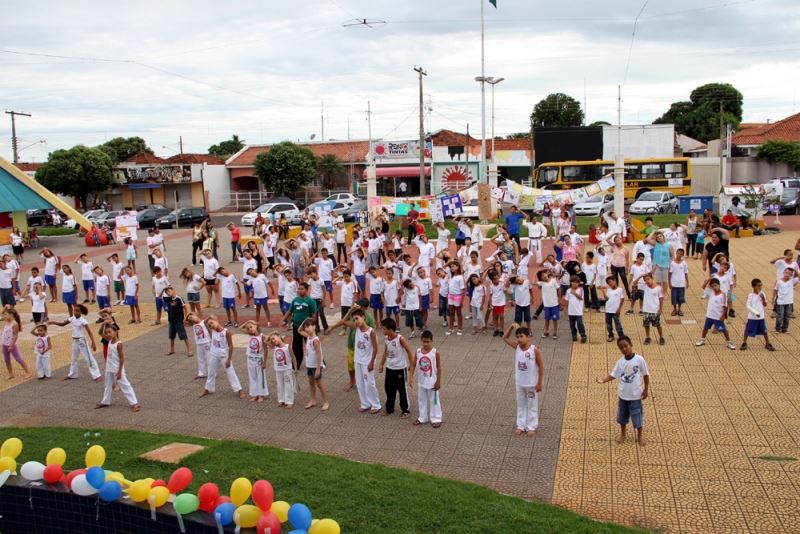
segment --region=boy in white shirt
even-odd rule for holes
[[[553,330],[552,339],[558,339],[557,330],[558,332],[558,322],[560,318],[560,307],[559,303],[560,297],[560,288],[558,280],[549,270],[544,270],[538,273],[539,280],[538,284],[541,290],[542,300],[545,321],[544,332],[541,334],[543,339],[549,337],[549,328],[551,320],[553,325]]]
[[[650,327],[653,326],[657,329],[659,336],[659,345],[664,345],[665,341],[660,319],[663,305],[663,292],[661,286],[655,283],[652,273],[648,273],[643,277],[645,284],[642,307],[643,315],[643,322],[646,336],[643,343],[647,345],[651,343],[650,332]]]
[[[445,267],[437,269],[438,304],[438,316],[443,319],[442,327],[449,327],[448,316],[448,308],[449,286],[450,276],[449,269]]]
[[[682,306],[685,302],[685,292],[688,287],[689,280],[688,277],[689,268],[684,258],[684,249],[678,248],[672,261],[669,268],[670,277],[669,281],[670,285],[671,301],[673,308],[671,316],[683,316]]]
[[[578,333],[580,333],[581,339],[581,343],[587,343],[587,337],[585,328],[582,317],[584,312],[584,297],[583,293],[584,289],[581,286],[581,280],[579,276],[573,275],[570,279],[570,287],[564,299],[567,303],[569,322],[573,342],[578,341]]]
[[[527,277],[518,275],[510,278],[507,283],[507,287],[513,287],[515,307],[515,316],[514,323],[520,325],[524,323],[526,328],[530,331],[531,315],[532,287]]]
[[[507,329],[503,338],[504,342],[515,349],[515,377],[517,410],[516,411],[516,427],[513,433],[518,436],[526,433],[528,437],[534,436],[538,427],[539,420],[538,393],[541,393],[544,372],[542,355],[539,349],[531,343],[531,333],[529,328],[521,327],[516,321]],[[516,341],[511,341],[508,337],[515,331]]]
[[[599,377],[595,380],[600,384],[619,379],[618,392],[618,403],[617,422],[620,426],[620,435],[616,440],[620,445],[626,441],[626,429],[628,421],[631,421],[636,431],[636,441],[641,446],[646,445],[643,436],[644,413],[642,401],[649,396],[649,372],[647,364],[642,356],[633,352],[632,344],[629,337],[623,336],[618,341],[618,346],[622,353],[622,357],[618,360],[610,374],[604,377]]]
[[[121,280],[121,276],[123,271],[124,265],[120,260],[117,253],[113,253],[107,260],[112,264],[112,270],[111,279],[116,298],[115,305],[120,305],[123,303],[124,295],[124,285]]]
[[[756,278],[751,281],[752,292],[748,296],[746,305],[748,312],[748,317],[740,350],[747,350],[747,341],[748,337],[752,337],[763,336],[765,341],[765,348],[769,351],[775,351],[769,340],[765,316],[765,310],[767,303],[766,298],[762,290],[763,285],[760,279]]]
[[[382,277],[377,274],[377,267],[373,266],[369,266],[366,278],[369,283],[370,301],[370,307],[373,311],[373,319],[376,324],[380,324],[384,316],[384,304],[383,299],[384,281]]]
[[[160,267],[162,270],[165,276],[168,276],[169,263],[168,260],[160,248],[153,249],[153,261],[154,267]]]
[[[220,267],[217,272],[217,277],[220,282],[220,289],[223,306],[226,312],[227,321],[224,327],[228,327],[232,325],[237,328],[239,327],[238,320],[238,313],[236,307],[236,300],[241,298],[241,287],[235,275],[228,272],[226,268]]]
[[[110,279],[104,272],[100,266],[96,266],[93,270],[96,276],[95,280],[96,294],[97,302],[100,310],[111,308],[110,295],[110,288],[111,284]]]
[[[773,292],[772,300],[776,311],[776,332],[787,333],[789,325],[790,319],[793,313],[794,289],[800,280],[795,274],[797,272],[790,268],[786,268],[781,279],[776,282]]]
[[[156,310],[157,314],[156,319],[153,325],[160,325],[161,321],[162,311],[167,309],[162,297],[163,291],[170,285],[170,281],[164,274],[160,267],[153,267],[152,272],[152,278],[151,282],[152,288],[152,293],[154,297]]]
[[[333,287],[332,283],[334,267],[334,262],[332,257],[330,257],[327,249],[323,248],[320,253],[320,257],[315,258],[314,261],[318,271],[320,280],[322,280],[329,297],[330,302],[329,307],[334,308],[333,297]]]
[[[585,305],[587,309],[599,310],[600,306],[598,298],[596,286],[597,272],[597,266],[594,261],[594,253],[590,251],[585,253],[585,260],[581,265],[581,270],[587,279],[584,287],[585,295]]]
[[[642,313],[641,304],[644,294],[645,283],[643,278],[645,274],[650,273],[652,269],[645,261],[645,256],[643,253],[639,253],[636,257],[636,261],[631,267],[630,282],[629,287],[634,288],[631,295],[631,304],[630,309],[625,313],[630,314],[635,314],[635,304],[637,300],[640,301],[640,313]]]
[[[623,305],[625,294],[622,288],[618,287],[616,276],[607,276],[606,281],[607,287],[604,289],[605,293],[605,323],[608,334],[607,341],[614,342],[614,327],[616,330],[618,339],[623,338],[624,334],[620,319],[621,309]]]
[[[84,253],[80,255],[78,262],[77,262],[81,269],[81,276],[82,284],[85,294],[85,298],[82,303],[95,303],[95,298],[94,275],[93,270],[94,266],[92,262],[88,260],[88,256]]]
[[[501,275],[496,271],[491,271],[489,289],[493,323],[494,330],[493,337],[498,337],[503,335],[504,317],[506,302],[506,288],[502,281]]]
[[[712,293],[708,298],[706,318],[700,339],[694,344],[697,346],[702,346],[706,344],[706,336],[710,327],[715,327],[718,332],[722,333],[727,343],[728,348],[732,350],[736,348],[732,342],[724,323],[727,311],[727,298],[720,288],[720,281],[715,278],[711,278],[709,285]]]

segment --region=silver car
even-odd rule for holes
[[[678,204],[678,200],[673,193],[661,191],[649,191],[641,194],[631,206],[628,211],[632,214],[677,214],[679,210]]]
[[[263,217],[268,218],[271,214],[277,222],[283,214],[291,225],[300,219],[301,211],[296,204],[285,202],[278,202],[276,203],[268,203],[258,206],[253,212],[247,213],[241,218],[241,226],[248,227],[252,227],[255,223],[258,214],[260,213]]]
[[[611,194],[600,194],[589,198],[575,205],[574,208],[575,215],[600,216],[601,209],[605,214],[614,209],[614,196]]]

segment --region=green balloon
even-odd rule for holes
[[[183,493],[175,497],[174,505],[173,505],[176,512],[181,515],[187,515],[192,513],[198,509],[199,505],[199,500],[196,495],[189,493]]]

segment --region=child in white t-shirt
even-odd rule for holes
[[[727,311],[727,298],[720,288],[720,281],[713,277],[708,284],[712,292],[708,299],[707,311],[705,321],[700,339],[694,344],[697,346],[702,346],[706,344],[706,336],[710,328],[715,327],[718,332],[722,333],[727,343],[728,348],[734,351],[736,347],[732,342],[724,322]]]
[[[534,436],[538,428],[539,418],[538,393],[542,391],[543,376],[544,372],[542,355],[539,349],[531,343],[531,333],[528,327],[522,327],[515,321],[506,331],[503,337],[504,342],[515,349],[516,422],[515,435],[521,435],[525,433],[530,437]],[[513,331],[516,338],[513,342],[509,338]]]
[[[389,268],[384,271],[383,296],[383,302],[385,306],[386,318],[393,318],[396,324],[399,320],[399,303],[398,298],[400,285],[398,281],[395,277],[395,269]]]
[[[607,341],[614,342],[614,327],[616,330],[618,339],[624,336],[624,334],[620,319],[621,309],[623,305],[625,294],[622,288],[618,287],[616,276],[606,276],[606,288],[604,288],[605,308],[605,323],[608,334]]]
[[[793,313],[794,289],[800,280],[795,274],[794,270],[790,268],[786,268],[781,279],[776,282],[773,292],[773,298],[772,298],[776,313],[776,331],[787,334],[790,320]]]
[[[670,261],[669,273],[670,277],[669,279],[670,285],[671,301],[673,308],[671,316],[683,316],[682,306],[685,302],[685,293],[688,286],[688,275],[689,269],[684,257],[684,250],[679,247],[675,253],[674,260]]]
[[[641,355],[634,353],[630,338],[623,336],[617,342],[622,355],[608,376],[597,377],[596,381],[601,384],[618,379],[618,401],[617,422],[620,426],[620,435],[616,440],[620,445],[626,441],[626,429],[629,419],[636,431],[636,441],[641,446],[646,445],[642,434],[644,421],[643,402],[649,395],[649,370],[646,362]]]
[[[587,343],[587,337],[585,328],[582,317],[584,312],[584,299],[583,290],[580,277],[573,275],[570,279],[570,287],[564,299],[566,301],[570,328],[573,342],[578,341],[578,333],[580,333],[581,339],[581,343]]]
[[[643,291],[643,300],[642,304],[643,318],[643,325],[645,329],[645,335],[644,344],[647,345],[651,343],[650,332],[650,327],[653,326],[657,329],[659,336],[659,344],[664,345],[665,341],[661,324],[661,315],[663,304],[663,293],[661,285],[655,283],[652,273],[644,274],[645,287]]]
[[[442,267],[436,269],[438,294],[438,316],[443,319],[442,327],[449,327],[448,319],[449,315],[448,303],[450,274],[447,268]]]
[[[769,351],[775,351],[769,340],[767,327],[766,323],[765,312],[767,301],[762,289],[763,285],[760,279],[756,278],[751,281],[752,292],[748,295],[746,305],[748,312],[748,317],[740,350],[747,350],[747,341],[748,337],[752,337],[763,336],[765,341],[765,348]]]

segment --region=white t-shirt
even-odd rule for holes
[[[642,307],[642,311],[645,313],[659,313],[660,301],[663,297],[662,289],[660,285],[656,285],[652,287],[645,286],[644,291],[644,297]]]
[[[438,372],[436,362],[436,357],[437,351],[433,347],[430,352],[423,352],[422,349],[417,349],[415,357],[416,363],[416,370],[418,387],[424,389],[433,389],[437,380]]]
[[[644,255],[644,264],[649,266],[652,262],[652,254],[651,256],[652,245],[646,243],[640,240],[635,243],[631,257],[634,261],[637,257],[640,252]]]
[[[125,294],[127,296],[135,296],[137,292],[138,286],[138,277],[135,275],[127,276],[129,275],[122,275],[122,281],[124,282]]]
[[[257,271],[258,262],[251,257],[250,259],[243,257],[239,259],[242,264],[242,277],[243,281],[249,280],[251,278],[248,272],[251,269],[256,269]]]
[[[536,221],[537,222],[525,222],[524,224],[528,230],[528,234],[530,239],[540,239],[547,236],[547,230],[545,226],[540,222]]]
[[[57,256],[50,256],[45,258],[44,274],[50,276],[55,276],[58,260]]]
[[[384,285],[384,281],[381,277],[377,277],[367,274],[366,277],[369,282],[370,295],[378,295],[383,293]]]
[[[85,331],[84,327],[89,324],[83,316],[76,318],[73,314],[68,320],[71,326],[73,339],[81,338],[85,338]]]
[[[723,310],[726,306],[727,300],[725,293],[716,294],[712,293],[708,298],[707,310],[706,317],[712,319],[718,320],[722,319]]]
[[[353,255],[352,258],[353,265],[352,274],[355,276],[363,276],[366,271],[366,259],[363,259],[356,255]]]
[[[529,265],[532,255],[529,253],[523,256],[522,256],[517,266],[516,273],[518,276],[522,276],[527,278],[529,274]]]
[[[92,280],[94,276],[93,269],[94,267],[93,262],[89,261],[85,262],[79,261],[81,268],[81,280],[84,281]]]
[[[403,293],[403,309],[412,311],[420,309],[420,292],[418,287],[415,286],[411,288],[404,288]]]
[[[97,297],[108,297],[109,293],[110,280],[108,276],[105,274],[101,276],[97,276],[95,280],[96,294]]]
[[[187,293],[198,293],[201,288],[201,278],[198,274],[193,274],[191,280],[187,284]]]
[[[436,248],[440,251],[447,250],[449,242],[450,234],[450,230],[446,228],[442,229],[443,228],[437,228],[437,243]]]
[[[651,272],[651,267],[645,262],[640,265],[638,264],[633,264],[631,267],[631,276],[634,281],[638,279],[636,287],[637,290],[644,290],[646,286],[646,283],[643,276],[650,272]]]
[[[123,270],[124,266],[121,262],[115,262],[111,262],[112,268],[112,281],[116,281],[120,280],[120,277]]]
[[[641,400],[644,389],[644,376],[649,375],[647,364],[643,357],[639,354],[636,354],[629,360],[623,357],[618,360],[610,374],[618,380],[618,395],[620,399],[630,401]]]
[[[284,302],[291,304],[297,295],[297,290],[298,284],[297,280],[293,279],[290,281],[287,279],[285,283],[284,290]]]
[[[539,369],[535,359],[535,346],[531,344],[527,349],[523,349],[517,346],[515,353],[515,378],[516,386],[528,388],[537,386],[539,375]]]
[[[371,335],[374,330],[368,326],[366,330],[355,329],[354,350],[354,362],[358,364],[368,365],[372,358],[373,347]]]
[[[445,277],[439,278],[437,280],[437,284],[440,296],[445,297],[449,296],[449,284],[450,276],[446,275]]]
[[[748,294],[747,300],[748,320],[754,320],[765,319],[764,297],[763,292],[757,294],[752,292]]]
[[[781,305],[793,304],[794,300],[794,287],[800,280],[796,276],[788,281],[780,280],[777,281],[775,287],[777,294],[776,304]]]
[[[385,364],[387,369],[397,370],[406,369],[408,368],[408,360],[406,352],[401,343],[402,336],[398,334],[394,339],[384,338],[387,351],[386,362]]]
[[[670,282],[672,287],[682,288],[686,288],[686,277],[688,274],[689,269],[686,261],[681,261],[680,263],[672,261],[669,268],[670,274]]]
[[[486,294],[486,290],[485,285],[481,284],[474,287],[472,292],[472,296],[469,304],[473,307],[480,308],[483,304]]]
[[[780,280],[783,276],[785,269],[790,268],[796,271],[800,269],[797,261],[792,261],[790,264],[783,259],[778,259],[774,265],[776,269],[776,280]]]
[[[44,281],[42,276],[30,276],[27,281],[28,291],[31,295],[34,294],[34,287],[37,283],[41,284],[41,285],[44,290],[47,286]]]
[[[449,281],[448,295],[452,295],[456,296],[458,295],[462,295],[465,289],[466,283],[464,277],[461,275],[457,275],[451,277]]]
[[[325,290],[324,282],[320,279],[308,278],[309,291],[309,295],[312,299],[319,300],[323,299],[324,295],[324,288]]]
[[[618,287],[614,289],[606,289],[606,296],[605,313],[617,313],[620,308],[621,303],[624,296],[624,292],[622,288]]]
[[[287,344],[273,348],[273,366],[275,371],[287,371],[292,369],[292,361],[290,355],[289,345]]]
[[[419,252],[418,265],[427,269],[430,265],[431,261],[435,255],[435,251],[434,247],[430,242],[426,243],[421,241],[417,241],[417,245]]]
[[[48,348],[48,342],[49,336],[36,336],[34,346],[36,354],[42,357],[50,357],[50,351]]]
[[[341,306],[353,306],[354,296],[358,288],[358,287],[355,281],[351,279],[349,282],[343,280],[339,280],[335,283],[340,289],[340,302]]]
[[[328,282],[332,280],[333,264],[333,260],[329,258],[327,259],[320,258],[316,258],[315,263],[318,269],[319,277],[322,281],[328,281]]]
[[[559,305],[558,298],[558,292],[559,286],[558,282],[555,278],[551,278],[545,282],[538,281],[538,285],[540,286],[542,295],[542,303],[544,307],[549,308],[555,307]]]
[[[169,263],[167,257],[162,255],[161,257],[154,257],[154,267],[158,267],[166,274],[169,267]]]
[[[346,228],[337,228],[336,231],[336,242],[340,244],[344,244],[346,242],[346,238],[347,232]],[[328,251],[331,252],[333,251]]]
[[[121,367],[120,362],[118,349],[119,341],[117,342],[109,342],[108,347],[105,369],[105,373],[113,373],[115,374],[119,372]]]
[[[161,277],[152,277],[152,286],[154,290],[156,298],[162,298],[162,294],[164,290],[170,285],[169,279],[165,276],[162,275]]]
[[[257,299],[261,299],[268,298],[268,290],[269,282],[265,275],[262,273],[256,276],[255,278],[251,278],[248,282],[253,289],[253,296]]]
[[[499,282],[496,286],[493,282],[489,284],[489,289],[491,296],[491,306],[505,306],[506,302],[506,297],[505,288],[503,284]]]
[[[584,306],[583,289],[579,287],[577,290],[577,295],[573,294],[572,288],[570,287],[567,292],[568,312],[568,316],[582,316],[584,311]]]
[[[207,345],[211,343],[211,337],[208,329],[204,321],[200,321],[200,322],[192,325],[195,341],[196,345]]]
[[[318,367],[319,363],[318,355],[316,349],[314,345],[314,341],[319,341],[319,338],[315,336],[307,338],[306,343],[306,357],[305,361],[307,369],[314,369]]]
[[[589,264],[584,262],[581,266],[582,271],[586,277],[586,285],[594,285],[596,280],[597,272],[597,265],[593,263]]]
[[[75,283],[73,275],[67,275],[66,273],[62,273],[62,293],[69,293],[75,290]]]
[[[32,304],[32,313],[44,313],[45,311],[47,296],[43,291],[41,294],[32,293],[30,296]]]
[[[529,306],[531,303],[531,296],[530,291],[531,285],[529,280],[525,279],[522,284],[514,284],[514,298],[516,305],[521,306]]]
[[[218,267],[219,269],[219,262],[213,257],[209,258],[205,256],[200,256],[200,260],[203,264],[203,277],[208,280],[212,280],[216,278],[217,272]]]

